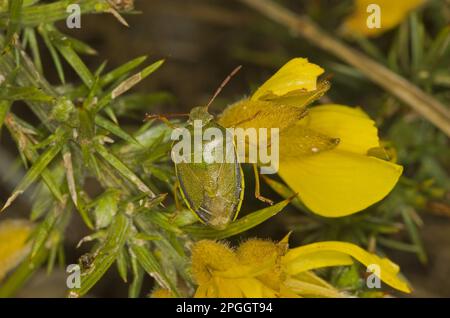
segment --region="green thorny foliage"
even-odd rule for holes
[[[0,61],[0,129],[6,128],[16,143],[23,164],[27,172],[3,207],[4,210],[20,195],[35,184],[30,218],[38,224],[33,234],[31,252],[21,264],[0,286],[0,297],[13,295],[38,268],[46,263],[50,272],[57,261],[64,265],[64,237],[73,213],[78,213],[92,233],[79,242],[96,241],[90,253],[79,258],[82,269],[82,288],[70,291],[70,296],[84,296],[115,262],[121,278],[129,284],[129,297],[139,297],[145,273],[153,277],[158,285],[178,296],[192,296],[193,286],[189,271],[189,247],[198,238],[222,239],[247,231],[278,213],[288,204],[288,200],[246,215],[223,230],[216,230],[200,225],[189,210],[176,211],[175,205],[166,202],[167,194],[174,194],[175,176],[168,153],[171,146],[169,127],[148,122],[131,134],[120,127],[117,117],[135,112],[150,100],[159,99],[158,94],[123,94],[160,67],[164,61],[157,61],[143,68],[146,57],[139,57],[105,73],[105,63],[92,73],[79,55],[94,54],[95,50],[78,40],[61,33],[52,23],[67,18],[66,6],[75,1],[65,0],[43,3],[36,0],[2,1],[0,5],[0,26],[4,31],[0,37],[1,54]],[[327,220],[305,212],[295,223],[293,230],[308,231],[305,240],[341,239],[368,245],[374,240],[387,247],[417,253],[423,262],[427,258],[418,233],[418,215],[414,212],[432,197],[440,198],[449,185],[439,182],[433,186],[429,179],[442,173],[433,162],[433,144],[443,144],[443,136],[423,122],[411,125],[400,119],[388,125],[391,137],[399,148],[399,157],[420,166],[423,175],[417,179],[404,178],[392,196],[365,213],[336,220]],[[431,91],[436,83],[423,79],[423,67],[431,64],[435,69],[448,43],[449,29],[444,29],[435,40],[427,38],[420,17],[412,16],[399,30],[388,57],[381,56],[374,44],[365,41],[363,47],[399,72],[414,72],[416,81]],[[39,40],[44,43],[53,60],[62,85],[51,85],[45,80],[38,44]],[[82,13],[112,13],[117,17],[124,8],[114,6],[115,1],[79,0]],[[39,125],[33,126],[11,112],[12,103],[22,100],[40,121]],[[96,179],[105,191],[97,197],[90,197],[84,189],[88,177]],[[66,84],[62,61],[66,61],[81,79],[81,83]],[[276,180],[265,180],[275,191],[287,198],[293,196],[288,188]],[[335,273],[336,283],[348,286],[353,283],[351,269],[346,273]],[[336,64],[334,71],[363,81],[357,71]],[[420,163],[419,155],[405,158],[411,147],[422,147],[428,161]],[[422,129],[423,140],[417,141],[396,134]],[[394,236],[406,227],[411,243],[401,242]],[[437,85],[448,85],[449,73],[439,75]],[[400,59],[403,49],[414,58],[407,62]],[[300,202],[293,200],[293,206],[305,211]],[[419,33],[411,31],[412,27],[422,29]],[[387,96],[386,104],[396,103]],[[263,32],[271,32],[270,28],[262,28]],[[251,51],[244,54],[251,59]]]
[[[96,241],[91,253],[80,257],[82,288],[70,291],[69,296],[83,296],[93,287],[112,264],[116,263],[119,274],[126,283],[130,272],[129,297],[138,297],[145,272],[154,278],[158,285],[178,296],[187,296],[193,293],[186,252],[194,238],[225,238],[242,232],[259,224],[280,211],[287,205],[286,201],[250,214],[220,232],[200,225],[189,211],[176,211],[174,206],[165,206],[162,202],[169,193],[174,191],[175,178],[168,153],[170,148],[170,128],[148,122],[131,135],[121,128],[116,115],[146,104],[150,95],[122,95],[159,68],[164,61],[157,61],[135,72],[148,58],[139,57],[107,73],[103,72],[104,64],[94,72],[90,71],[79,55],[96,52],[87,45],[62,33],[53,25],[54,21],[67,18],[66,7],[71,1],[60,1],[42,5],[34,1],[11,1],[9,5],[1,2],[0,22],[7,32],[0,39],[2,54],[0,60],[1,88],[0,121],[13,137],[27,172],[1,210],[7,209],[17,197],[27,190],[33,183],[37,183],[30,219],[39,223],[33,234],[31,252],[18,268],[0,287],[0,296],[9,296],[21,287],[34,271],[47,261],[49,272],[57,259],[64,262],[63,240],[65,232],[70,224],[71,214],[77,211],[92,234],[81,241]],[[38,47],[38,34],[53,58],[62,86],[52,86],[44,78]],[[34,127],[11,112],[11,104],[16,101],[23,101],[41,122]],[[102,0],[78,1],[83,12],[104,12],[119,9]],[[70,85],[65,82],[61,59],[65,60],[75,71],[83,82],[78,85]],[[96,178],[105,192],[92,199],[83,189],[88,177]],[[32,59],[27,56],[27,48],[31,53]]]

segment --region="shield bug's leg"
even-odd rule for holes
[[[248,122],[256,118],[261,112],[262,111],[259,111],[257,112],[252,116],[251,117],[238,122],[234,125],[233,124],[232,128],[236,128],[237,126],[241,125],[246,122]]]
[[[172,223],[181,215],[183,211],[183,207],[180,200],[180,194],[179,189],[180,191],[180,185],[178,181],[179,180],[177,180],[174,185],[172,191],[173,191],[174,201],[176,209],[172,216],[169,217],[169,222]]]
[[[179,183],[180,182],[176,181],[173,190],[173,192],[175,204],[177,211],[180,211],[182,208],[182,206],[180,202],[179,195]]]
[[[268,204],[273,205],[274,202],[271,200],[267,198],[266,198],[260,194],[260,179],[257,165],[255,164],[253,164],[253,168],[255,177],[255,197],[259,200]]]

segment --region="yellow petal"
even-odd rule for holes
[[[219,297],[219,291],[214,280],[212,278],[212,280],[207,283],[206,283],[199,285],[194,296],[196,298],[215,298]]]
[[[242,292],[245,298],[261,298],[268,297],[272,298],[276,295],[274,291],[262,284],[259,280],[252,278],[245,279],[236,279],[233,283],[237,285]]]
[[[344,32],[348,34],[357,34],[365,36],[376,36],[393,28],[399,24],[405,19],[408,13],[421,5],[426,1],[422,0],[355,0],[355,10],[345,21],[343,25]],[[367,13],[367,7],[372,4],[378,4],[381,10],[380,14],[381,28],[369,28],[367,24],[367,20],[370,16],[371,12]]]
[[[329,83],[326,81],[321,81],[317,86],[316,90],[308,92],[298,91],[294,91],[282,97],[266,95],[264,100],[260,99],[255,99],[245,98],[227,107],[217,119],[218,123],[223,127],[256,128],[279,128],[281,130],[295,123],[306,115],[306,106],[324,95],[329,88]]]
[[[302,120],[280,132],[280,161],[296,160],[322,152],[334,149],[340,142],[339,138],[332,138],[314,130],[310,129],[308,124],[310,117],[309,117],[304,120]]]
[[[399,277],[398,278],[399,269],[398,265],[385,258],[381,258],[374,254],[370,253],[359,247],[351,243],[330,241],[331,242],[322,242],[310,244],[292,249],[282,258],[282,262],[285,266],[297,262],[302,261],[302,258],[306,258],[313,254],[317,254],[322,252],[327,253],[331,252],[336,253],[340,253],[351,256],[366,266],[373,265],[378,265],[380,269],[380,279],[392,287],[401,291],[408,293],[411,291],[407,283]],[[329,266],[335,266],[332,262]]]
[[[194,295],[195,298],[207,298],[209,285],[207,284],[203,284],[198,286],[196,291]]]
[[[379,141],[374,123],[361,109],[340,105],[324,105],[311,108],[308,117],[280,133],[280,161],[279,174],[284,180],[299,196],[308,208],[320,215],[331,217],[345,216],[362,210],[384,198],[396,184],[402,171],[402,167],[367,155],[370,149],[379,148]]]
[[[402,172],[402,167],[398,165],[372,157],[336,150],[331,150],[293,160],[284,160],[280,157],[279,175],[299,196],[305,205],[314,212],[320,215],[328,217],[340,217],[358,212],[381,200],[390,192],[397,182]]]
[[[5,276],[7,272],[17,265],[23,258],[29,250],[29,246],[26,242],[32,230],[32,224],[26,220],[6,220],[0,223],[0,280]]]
[[[258,89],[253,95],[251,99],[254,100],[263,99],[267,96],[275,96],[280,97],[292,92],[301,91],[314,91],[317,87],[317,77],[325,71],[317,65],[308,62],[308,60],[304,58],[294,58],[288,62],[281,68]]]
[[[367,154],[368,149],[379,147],[379,142],[377,129],[374,121],[369,118],[360,108],[356,108],[340,105],[331,104],[311,108],[309,112],[308,121],[308,128],[322,134],[335,138],[339,138],[339,143],[336,149],[363,154]]]
[[[306,282],[320,286],[330,289],[333,289],[334,287],[323,279],[321,278],[312,271],[306,271],[295,275],[295,278],[300,280]]]
[[[264,284],[258,279],[252,277],[234,278],[214,277],[210,282],[198,286],[195,295],[196,298],[247,298],[271,298],[276,297],[277,293],[268,286]]]
[[[303,297],[297,294],[293,291],[288,288],[287,286],[281,285],[280,290],[280,294],[279,298],[301,298]]]
[[[324,95],[330,86],[329,82],[324,80],[317,83],[317,77],[323,73],[323,69],[303,58],[295,58],[287,63],[255,92],[251,98],[245,98],[227,107],[218,119],[218,123],[224,127],[255,128],[279,128],[280,131],[296,122],[305,116],[305,107],[317,99]]]
[[[322,297],[333,298],[340,298],[344,296],[335,289],[333,288],[328,288],[314,284],[295,279],[289,278],[285,281],[284,285],[286,288],[299,295],[305,297],[319,297],[324,298]]]
[[[287,261],[294,257],[293,253],[287,254],[290,256],[282,260],[285,266],[285,271],[290,275],[295,275],[307,271],[319,268],[333,266],[340,266],[351,265],[353,262],[351,258],[347,255],[343,254],[339,252],[329,251],[311,251],[311,253],[303,253],[301,257],[295,258],[295,261]]]
[[[156,288],[158,289],[153,290],[150,296],[152,298],[175,298],[175,297],[171,291],[166,289],[160,288]]]
[[[223,298],[240,298],[245,297],[241,288],[237,283],[240,279],[226,279],[218,277],[217,277],[213,279],[215,280],[216,289],[218,293],[216,297]]]

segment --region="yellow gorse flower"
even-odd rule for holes
[[[243,243],[236,249],[232,249],[224,243],[207,240],[197,242],[192,248],[192,274],[198,286],[194,297],[208,297],[233,298],[250,297],[344,297],[345,295],[312,272],[315,269],[333,266],[351,265],[354,259],[366,265],[374,264],[379,266],[381,275],[380,279],[392,287],[407,293],[411,291],[405,281],[398,277],[399,267],[386,258],[381,258],[360,248],[354,244],[339,242],[321,242],[295,248],[288,249],[287,238],[277,244],[271,241],[252,239]]]
[[[6,220],[0,223],[0,282],[4,277],[4,276],[22,260],[29,251],[29,244],[26,243],[32,230],[32,224],[26,220]]]
[[[402,166],[368,155],[369,150],[380,147],[377,130],[373,122],[362,110],[341,105],[324,105],[311,108],[307,117],[280,134],[280,161],[279,174],[292,189],[297,192],[306,206],[318,214],[328,217],[338,217],[348,215],[362,210],[384,198],[396,184],[402,172]],[[328,149],[323,147],[323,143],[315,145],[314,141],[307,143],[303,141],[309,137],[304,134],[305,129],[338,141],[336,146]],[[305,145],[314,151],[308,153],[305,149]],[[299,138],[294,136],[304,136]]]
[[[307,207],[317,214],[328,217],[338,217],[348,215],[362,210],[384,198],[396,184],[402,172],[402,166],[368,155],[380,146],[377,129],[374,123],[361,109],[340,105],[325,105],[314,107],[307,111],[304,107],[324,94],[328,88],[328,83],[324,81],[317,82],[317,77],[323,73],[323,69],[303,58],[295,58],[287,63],[258,89],[251,97],[240,101],[227,108],[220,117],[219,123],[226,127],[263,127],[267,128],[278,127],[280,131],[280,151],[279,174],[290,187],[296,192]]]
[[[344,32],[350,35],[353,34],[372,37],[373,36],[377,36],[399,25],[406,17],[409,12],[415,9],[423,4],[426,0],[355,0],[355,8],[352,14],[344,21],[343,28]],[[381,23],[380,28],[369,28],[367,25],[367,20],[370,14],[367,11],[368,5],[375,4],[379,5],[381,11],[380,16]]]

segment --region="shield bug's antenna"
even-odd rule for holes
[[[213,96],[208,103],[205,108],[206,108],[206,111],[212,103],[222,90],[227,84],[230,80],[242,67],[242,65],[240,65],[234,69],[225,79],[221,84],[216,91]]]
[[[149,113],[145,114],[144,122],[151,121],[149,120],[156,119],[161,121],[169,127],[174,129],[174,125],[169,121],[169,118],[184,117],[189,117],[189,114],[183,113],[169,114],[165,115],[155,114],[147,114]]]

